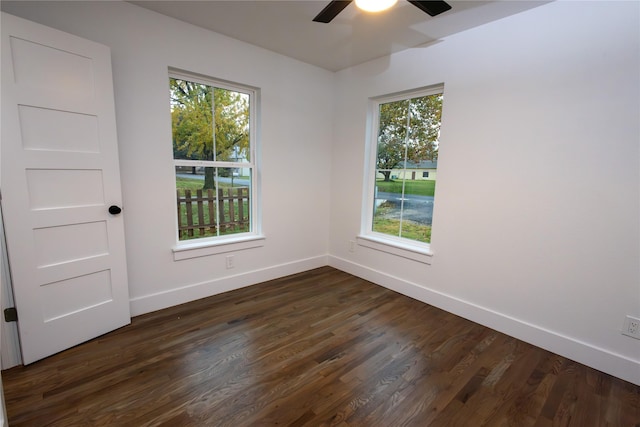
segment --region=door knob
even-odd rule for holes
[[[117,215],[117,214],[121,213],[122,209],[119,206],[113,205],[108,208],[108,212],[113,215]]]

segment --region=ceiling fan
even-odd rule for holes
[[[328,23],[332,20],[345,8],[353,1],[351,0],[333,0],[312,20],[316,22]],[[409,2],[431,16],[436,16],[451,9],[450,5],[444,1],[426,1],[406,0]],[[393,5],[395,1],[390,4]]]

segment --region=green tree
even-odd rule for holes
[[[390,181],[391,170],[402,164],[405,160],[417,163],[424,160],[437,161],[438,149],[438,139],[441,121],[442,99],[442,94],[431,95],[381,104],[379,110],[379,127],[377,147],[377,168],[384,176],[384,181]]]
[[[184,80],[171,78],[170,85],[173,147],[175,159],[217,161],[232,161],[235,153],[247,153],[249,145],[249,99],[248,95],[233,91]],[[205,167],[205,177],[203,189],[215,189],[215,167]]]

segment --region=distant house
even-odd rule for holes
[[[437,160],[435,161],[422,161],[417,163],[408,161],[406,164],[406,168],[402,168],[402,164],[399,165],[391,171],[391,179],[422,180],[435,180],[437,173]],[[383,174],[378,174],[378,178],[384,178]]]

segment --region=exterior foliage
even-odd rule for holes
[[[390,181],[391,170],[403,164],[405,160],[416,163],[427,160],[432,161],[437,160],[438,152],[438,140],[440,128],[443,94],[435,94],[426,96],[380,104],[379,111],[379,125],[377,149],[377,170],[384,175],[384,181]]]

